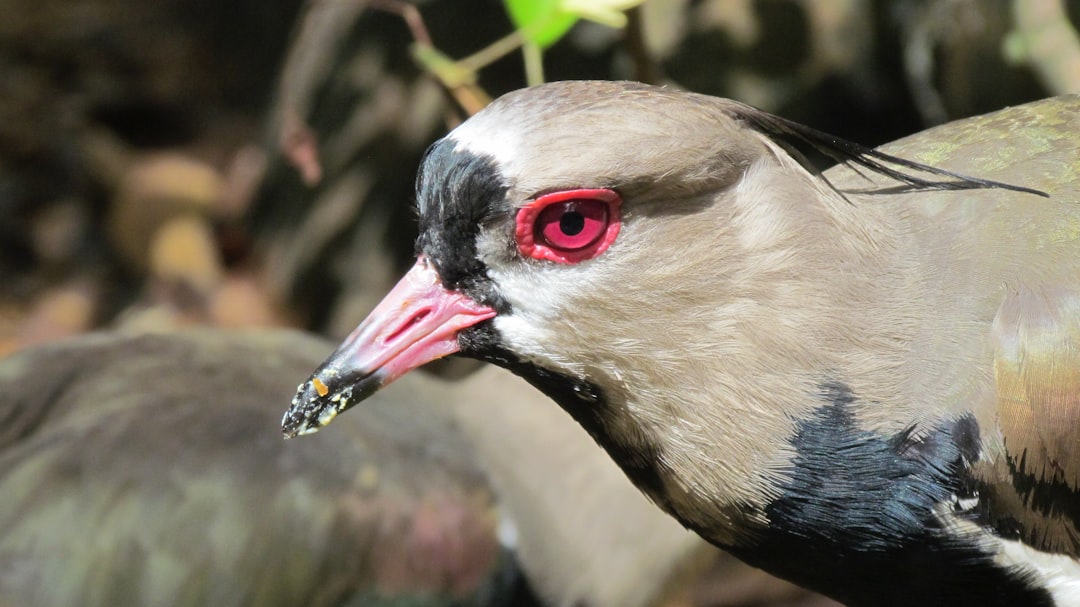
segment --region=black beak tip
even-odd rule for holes
[[[319,420],[332,415],[333,407],[328,407],[329,403],[319,393],[316,387],[324,384],[313,376],[298,387],[289,407],[282,419],[282,430],[284,437],[288,439],[301,435],[315,432],[326,424]]]
[[[343,377],[333,386],[327,384],[320,378],[320,373],[317,373],[299,386],[290,406],[282,418],[282,432],[286,439],[316,432],[330,423],[335,417],[376,392],[383,383],[379,374],[374,374],[353,378]]]

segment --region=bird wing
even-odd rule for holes
[[[984,177],[1038,191],[1044,195],[1025,193],[1019,188],[990,187],[930,196],[920,193],[867,197],[864,204],[896,204],[897,215],[909,218],[928,270],[927,284],[941,285],[936,296],[920,295],[934,306],[958,306],[978,313],[964,324],[972,327],[994,318],[989,342],[993,350],[993,397],[984,413],[982,403],[974,404],[980,423],[986,424],[987,461],[976,465],[982,518],[1004,535],[1039,549],[1080,557],[1080,151],[1075,133],[1080,132],[1080,95],[1058,97],[944,125],[881,147],[883,152],[961,174]],[[942,312],[917,351],[944,366],[960,364],[987,343],[983,328],[972,339],[956,325],[958,320]],[[888,189],[888,179],[928,189],[877,171],[856,171],[844,165],[825,172],[832,184],[846,192],[866,191],[871,183]],[[953,347],[954,358],[935,358],[932,354]],[[998,437],[988,429],[990,421],[997,420]]]
[[[994,505],[994,518],[1001,522],[1012,518],[1019,526],[1020,539],[1039,549],[1080,556],[1080,388],[1080,289],[1044,286],[1039,288],[1020,287],[1007,295],[994,320],[994,366],[999,422],[1005,449],[1006,485]]]

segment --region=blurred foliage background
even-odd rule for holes
[[[477,71],[444,69],[441,75],[457,87],[451,94],[414,59],[433,47],[443,58],[464,59],[515,31],[509,15],[497,0],[431,0],[414,4],[385,0],[160,1],[108,0],[0,0],[0,70],[0,345],[2,352],[96,327],[136,324],[293,325],[340,337],[392,281],[412,248],[412,185],[417,160],[425,147],[489,98],[526,84],[522,54],[511,52]],[[1080,88],[1080,47],[1076,32],[1080,3],[1075,0],[830,0],[651,0],[629,10],[622,30],[582,19],[543,53],[546,79],[638,79],[740,100],[861,143],[876,145],[945,121]],[[304,155],[318,160],[319,178],[305,172]],[[428,32],[430,47],[415,38],[417,18]]]
[[[340,339],[363,317],[409,263],[414,235],[412,199],[416,165],[425,147],[491,98],[535,80],[538,55],[523,59],[513,32],[530,17],[512,16],[497,0],[234,0],[0,0],[0,270],[0,356],[95,329],[157,330],[193,327],[295,327]],[[648,0],[642,3],[577,2],[619,14],[615,21],[580,20],[542,50],[545,79],[634,79],[730,97],[864,144],[880,144],[942,122],[1060,93],[1080,92],[1080,2],[1073,0]],[[697,604],[808,604],[819,599],[763,581],[725,561],[716,561],[682,599]]]

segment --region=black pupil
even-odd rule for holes
[[[560,216],[559,224],[561,232],[569,236],[573,236],[578,234],[585,228],[585,217],[579,212],[573,211],[569,211]]]

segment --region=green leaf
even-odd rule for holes
[[[570,28],[580,19],[587,19],[614,28],[623,28],[626,24],[625,11],[642,3],[645,0],[504,0],[511,19],[525,40],[542,48],[549,47],[563,37]]]
[[[564,10],[562,0],[504,0],[511,20],[526,40],[543,48],[549,47],[556,42],[580,19],[576,14]]]

